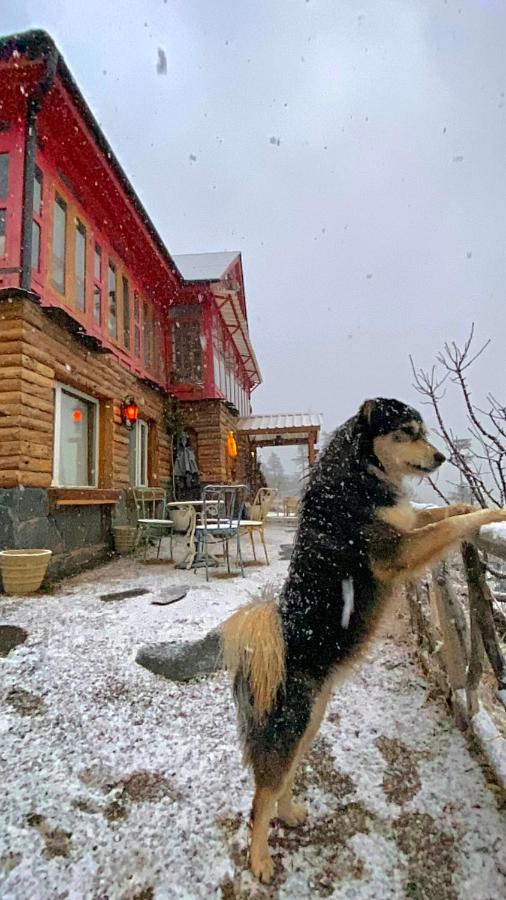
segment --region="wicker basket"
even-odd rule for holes
[[[48,566],[52,551],[47,549],[16,549],[0,551],[0,570],[2,574],[3,586],[5,593],[11,595],[25,595],[35,592],[40,588]]]
[[[113,530],[114,543],[116,552],[120,554],[126,554],[130,553],[134,550],[136,541],[137,527],[125,525],[126,526],[114,526],[112,530]]]

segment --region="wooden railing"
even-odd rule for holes
[[[448,560],[407,587],[411,625],[417,637],[419,655],[423,666],[450,703],[459,726],[472,731],[502,787],[506,789],[506,665],[498,633],[506,633],[506,618],[488,584],[485,575],[485,567],[480,554],[506,560],[506,525],[483,527],[475,543],[463,543],[461,550],[463,569],[467,590],[459,589],[456,579],[457,568]]]

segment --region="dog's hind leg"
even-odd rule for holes
[[[287,784],[292,783],[297,761],[293,760],[286,771],[282,774],[276,787],[257,785],[253,801],[251,816],[252,827],[250,849],[250,867],[254,875],[264,883],[268,883],[271,879],[274,872],[274,864],[270,855],[268,844],[270,821],[275,816],[277,800],[284,794]]]
[[[291,768],[291,778],[287,780],[285,789],[278,801],[277,815],[287,826],[294,827],[300,824],[305,820],[307,813],[305,806],[301,803],[294,801],[293,796],[293,785],[298,765],[311,746],[318,732],[332,692],[333,678],[329,678],[315,700],[309,724],[298,746],[294,763]]]

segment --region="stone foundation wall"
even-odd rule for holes
[[[49,579],[72,575],[83,568],[105,560],[112,549],[111,528],[112,507],[108,506],[90,506],[53,508],[47,489],[21,487],[0,490],[0,548],[29,549],[42,548],[52,550],[53,555],[48,570]]]

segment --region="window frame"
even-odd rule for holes
[[[132,434],[133,439],[129,447],[130,453],[133,445],[134,459],[130,467],[130,479],[133,474],[133,484],[130,485],[133,489],[149,487],[149,450],[150,430],[149,421],[142,419],[138,419],[135,424]],[[142,472],[142,445],[143,439],[145,440],[144,467],[144,472]]]
[[[35,164],[32,212],[32,243],[31,258],[30,262],[31,266],[31,271],[36,277],[41,275],[42,271],[42,256],[44,197],[44,174],[41,168]],[[34,266],[33,254],[34,242],[34,231],[38,229],[38,250],[37,265]],[[40,201],[38,210],[35,205],[35,184],[40,183]]]
[[[73,230],[73,304],[78,312],[86,316],[87,310],[87,293],[88,281],[87,277],[88,273],[87,268],[88,230],[86,225],[78,215],[74,215]],[[78,235],[84,240],[83,253],[83,268],[82,279],[78,271],[77,263],[78,259]],[[83,289],[82,306],[79,305],[78,288],[81,281]]]
[[[51,287],[56,291],[57,295],[63,298],[68,303],[67,293],[68,285],[68,262],[67,258],[68,250],[68,234],[69,212],[69,206],[68,202],[56,188],[53,195],[51,230],[51,254],[49,275]],[[54,261],[55,255],[54,251],[55,239],[55,207],[58,206],[65,211],[64,227],[63,231],[64,241],[62,262],[63,282],[62,288],[55,282],[54,275]]]
[[[97,399],[67,384],[55,381],[54,388],[54,417],[52,486],[62,488],[90,490],[98,488],[99,474],[100,414],[100,405]],[[61,418],[62,392],[72,395],[91,404],[94,408],[94,441],[93,452],[94,476],[93,483],[88,485],[70,485],[62,484],[60,478],[60,464]]]
[[[3,218],[3,234],[0,234],[0,240],[3,239],[3,252],[0,253],[0,258],[4,263],[8,257],[8,205],[10,192],[9,185],[11,176],[12,162],[12,152],[8,149],[0,149],[0,156],[7,158],[6,179],[6,189],[5,196],[0,197],[0,217]]]
[[[118,313],[119,309],[118,298],[118,283],[119,275],[118,266],[114,259],[108,253],[107,258],[107,279],[106,283],[107,293],[107,307],[106,334],[110,340],[117,344],[118,342]],[[114,333],[111,332],[110,325],[111,304],[110,297],[111,293],[110,280],[110,272],[114,273],[114,301],[115,329]]]
[[[129,355],[133,355],[131,346],[132,338],[132,331],[131,327],[132,315],[132,292],[130,289],[130,280],[123,270],[121,276],[122,312],[122,342],[123,348],[127,351]]]
[[[103,322],[104,272],[104,254],[102,245],[93,233],[91,237],[93,265],[93,276],[91,301],[92,305],[91,314],[91,318],[94,326],[103,331]],[[98,308],[99,314],[98,319],[96,315],[96,308],[95,299],[97,290],[99,298],[99,304]],[[100,270],[98,276],[96,272],[96,262],[97,256],[100,260]]]

